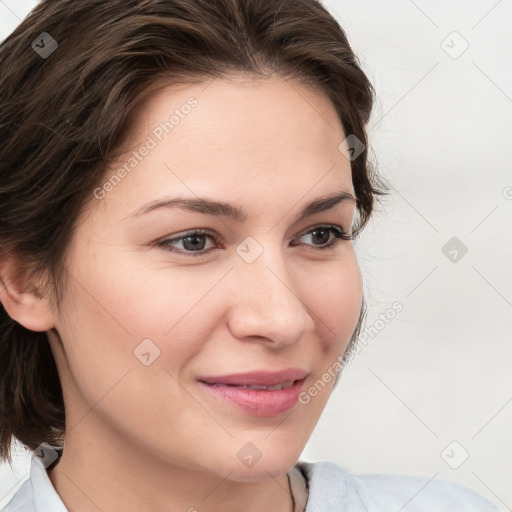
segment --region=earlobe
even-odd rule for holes
[[[29,330],[41,332],[51,330],[55,325],[54,317],[48,301],[43,295],[34,281],[28,277],[28,272],[22,269],[19,259],[13,256],[0,258],[0,300],[8,314],[11,318]]]

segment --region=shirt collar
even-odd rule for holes
[[[41,458],[37,451],[31,456],[30,479],[33,491],[34,507],[35,512],[68,512],[65,506],[56,491],[48,475],[46,466],[41,462]],[[62,453],[62,448],[54,446],[50,447],[58,452],[59,458]]]

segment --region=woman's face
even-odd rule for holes
[[[335,370],[357,323],[362,301],[361,278],[352,242],[336,238],[333,228],[310,232],[316,227],[330,224],[348,232],[356,209],[350,197],[300,218],[307,204],[344,192],[353,196],[350,162],[337,147],[346,137],[334,109],[322,95],[303,85],[276,79],[223,81],[165,88],[155,93],[139,108],[124,155],[110,167],[91,199],[74,235],[67,261],[68,278],[61,307],[54,312],[55,328],[49,334],[63,384],[67,418],[66,445],[112,454],[130,453],[140,461],[145,457],[188,470],[211,473],[239,481],[258,481],[288,470],[295,464],[322,412],[333,386]],[[287,391],[252,390],[200,383],[200,379],[222,382],[225,375],[277,371],[300,368],[306,378]],[[177,198],[231,204],[224,210],[210,206],[162,206],[143,211],[149,205]],[[282,381],[300,379],[300,374],[281,377]],[[241,209],[245,218],[227,215]],[[318,249],[334,241],[338,243],[327,249]],[[258,375],[252,383],[263,383]]]

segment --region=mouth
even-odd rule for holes
[[[300,368],[290,368],[282,370],[271,372],[264,370],[259,370],[251,372],[225,375],[219,376],[198,377],[198,380],[207,384],[213,384],[239,386],[252,386],[262,388],[270,388],[274,386],[284,386],[290,387],[295,381],[304,379],[307,375],[306,371]]]
[[[293,386],[296,381],[289,381],[285,382],[270,386],[258,385],[243,385],[229,384],[217,383],[211,384],[204,382],[206,384],[210,386],[225,387],[232,387],[248,389],[255,390],[276,391],[289,388]]]
[[[307,375],[305,371],[289,370],[287,380],[282,379],[279,375],[284,372],[278,372],[273,374],[258,372],[250,374],[220,377],[203,378],[197,379],[201,389],[206,391],[210,397],[216,398],[216,404],[220,402],[253,415],[265,417],[277,416],[289,410],[296,405]],[[300,378],[290,378],[289,375],[294,371],[294,376]]]

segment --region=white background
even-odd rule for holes
[[[330,460],[355,473],[399,473],[446,479],[471,488],[502,508],[512,508],[512,379],[510,370],[512,359],[512,171],[512,67],[509,60],[512,53],[512,0],[445,1],[439,0],[324,0],[324,4],[340,22],[377,92],[378,100],[369,131],[376,164],[394,188],[380,211],[356,244],[369,308],[365,337],[359,353],[346,369],[300,459],[308,461]],[[20,451],[13,468],[0,464],[0,508],[28,475],[30,452]],[[36,3],[25,0],[0,0],[0,40],[9,34]],[[456,262],[451,261],[441,249],[454,236],[469,249],[465,255],[458,249]],[[376,322],[397,300],[404,309],[387,323]]]

